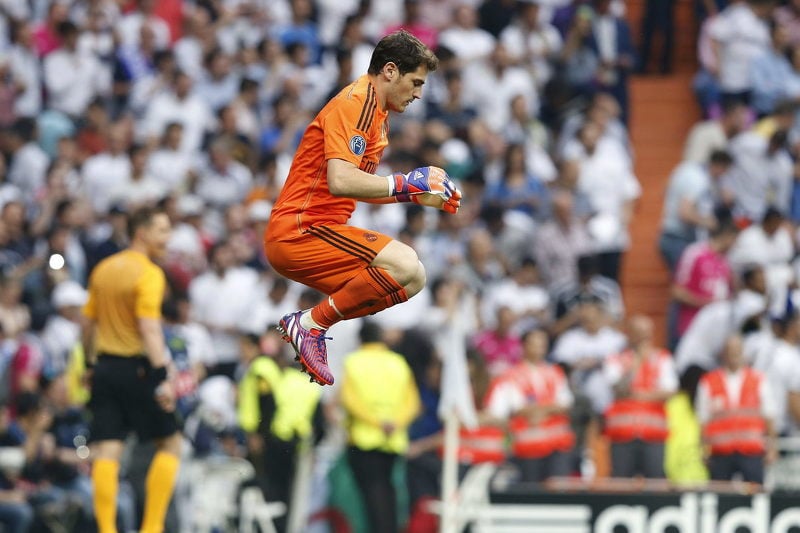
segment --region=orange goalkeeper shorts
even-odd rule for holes
[[[271,240],[265,235],[265,253],[272,267],[282,276],[313,288],[325,294],[330,295],[352,279],[362,270],[371,264],[378,253],[393,239],[389,236],[373,231],[343,224],[325,224],[312,226],[302,233],[291,231],[276,240],[273,235]]]

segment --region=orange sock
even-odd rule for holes
[[[341,320],[366,316],[408,300],[407,292],[383,269],[368,267],[337,291],[321,302],[311,310],[311,317],[322,329],[327,329]]]
[[[96,459],[93,464],[92,469],[93,499],[96,520],[99,533],[117,533],[116,522],[118,482],[119,462],[109,459]]]
[[[169,503],[172,496],[179,468],[179,458],[171,453],[160,451],[155,454],[148,471],[145,483],[146,492],[144,513],[141,531],[143,533],[162,533],[164,529],[164,523]]]

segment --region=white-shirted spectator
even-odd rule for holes
[[[137,9],[128,13],[123,15],[116,28],[123,45],[136,46],[139,41],[141,27],[146,24],[152,28],[155,34],[157,44],[159,48],[165,48],[171,43],[171,33],[168,24],[154,12],[156,5],[156,0],[138,0],[137,4]]]
[[[90,200],[95,213],[102,214],[107,213],[112,203],[112,192],[117,190],[130,179],[131,169],[131,164],[127,149],[128,138],[125,126],[119,122],[110,128],[108,139],[108,150],[86,159],[82,169],[82,178],[84,195]]]
[[[18,187],[25,196],[27,202],[33,203],[35,196],[45,184],[45,177],[50,163],[50,159],[37,142],[38,136],[38,130],[35,120],[31,118],[21,118],[16,121],[12,127],[7,141],[8,147],[11,151],[13,158],[8,170],[6,181]]]
[[[550,297],[546,288],[542,285],[535,261],[531,258],[524,258],[519,266],[512,271],[511,276],[488,286],[481,299],[481,313],[482,323],[485,328],[494,327],[497,319],[495,310],[501,307],[508,307],[516,316],[520,331],[535,326],[546,326],[549,322]]]
[[[237,73],[233,71],[230,57],[220,49],[215,49],[208,53],[205,59],[206,74],[197,83],[194,89],[194,94],[210,106],[212,111],[216,111],[229,103],[238,95],[240,79]]]
[[[159,148],[150,153],[148,160],[148,174],[165,187],[169,192],[183,192],[188,186],[190,181],[195,174],[195,162],[191,154],[181,150],[183,134],[183,126],[178,123],[171,123],[166,126]]]
[[[730,335],[739,331],[743,324],[749,320],[764,314],[767,304],[765,296],[764,276],[762,268],[749,270],[745,278],[746,288],[738,293],[733,298],[711,303],[701,309],[679,341],[675,351],[675,359],[678,372],[682,374],[691,367],[698,367],[706,371],[716,368],[718,355],[723,346],[725,339]]]
[[[506,125],[510,119],[511,102],[517,95],[522,95],[528,108],[533,112],[538,111],[539,103],[536,87],[528,70],[513,65],[504,45],[498,44],[491,53],[490,59],[485,62],[475,62],[469,65],[465,69],[464,79],[470,79],[481,80],[481,83],[468,83],[465,87],[465,99],[467,103],[473,106],[478,110],[479,116],[495,133],[500,133]]]
[[[166,196],[168,191],[166,186],[148,172],[147,165],[149,151],[144,145],[134,145],[130,151],[131,172],[128,180],[124,181],[110,193],[112,201],[125,203],[130,211],[145,205],[153,205]]]
[[[174,77],[171,89],[155,97],[150,103],[145,114],[142,126],[142,132],[148,139],[160,138],[169,123],[180,123],[183,127],[182,150],[192,153],[200,150],[206,132],[213,127],[215,120],[209,105],[199,97],[192,93],[192,80],[188,75],[182,72],[177,72]]]
[[[69,364],[70,354],[80,340],[80,330],[81,309],[86,302],[88,297],[87,291],[77,282],[70,280],[66,280],[57,284],[53,290],[51,297],[51,303],[56,312],[47,321],[41,335],[41,340],[46,359],[46,368],[55,374],[63,372]]]
[[[59,24],[59,33],[62,40],[61,47],[46,56],[43,63],[44,83],[47,93],[49,107],[65,114],[74,119],[78,119],[95,97],[107,95],[110,89],[111,80],[107,71],[93,55],[81,53],[77,48],[79,29],[69,21]]]
[[[631,162],[626,149],[620,143],[609,138],[601,138],[602,132],[597,124],[589,122],[582,127],[579,136],[579,145],[574,153],[567,147],[567,158],[578,159],[580,166],[577,188],[588,199],[592,216],[587,225],[589,233],[593,238],[593,248],[598,255],[600,274],[618,280],[622,253],[630,246],[628,228],[633,212],[634,203],[641,193],[641,188],[638,181],[632,172]]]
[[[691,161],[702,164],[707,162],[714,151],[727,150],[729,140],[745,130],[749,117],[749,108],[741,102],[733,101],[724,104],[721,117],[702,121],[695,124],[690,131],[685,142],[683,156],[684,160]]]
[[[800,412],[793,412],[790,408],[790,396],[796,397],[800,392],[800,349],[798,345],[800,341],[800,316],[795,309],[789,309],[786,314],[777,321],[778,336],[769,355],[763,362],[760,369],[767,378],[768,388],[776,407],[775,423],[778,434],[783,434],[796,431],[800,424]]]
[[[770,0],[751,0],[729,4],[713,22],[709,29],[718,63],[718,78],[722,93],[740,97],[752,89],[752,81],[750,77],[750,68],[753,60],[769,50],[771,41],[766,19],[775,4]]]
[[[527,0],[519,3],[517,15],[511,25],[507,26],[499,35],[499,41],[504,44],[513,60],[531,70],[537,87],[541,90],[551,78],[553,73],[552,63],[563,46],[563,40],[557,29],[542,16],[539,0]]]
[[[601,140],[606,139],[610,140],[625,148],[630,153],[630,141],[626,127],[620,119],[621,113],[620,105],[613,95],[603,92],[598,92],[593,97],[586,111],[573,113],[566,118],[559,131],[559,135],[555,151],[561,157],[568,155],[571,151],[576,149],[575,144],[583,126],[587,123],[592,122],[598,125],[601,131]]]
[[[13,78],[23,86],[22,92],[17,94],[14,101],[14,111],[17,117],[34,117],[42,111],[42,94],[41,87],[43,74],[42,67],[36,52],[30,24],[24,21],[19,21],[12,35],[12,47],[7,51]]]
[[[209,254],[209,270],[193,279],[188,287],[193,319],[209,329],[214,347],[214,360],[211,366],[216,368],[217,372],[231,377],[238,361],[238,334],[253,308],[258,294],[259,279],[255,270],[245,267],[234,267],[234,254],[226,241],[215,244]]]
[[[612,392],[602,372],[602,366],[608,357],[621,351],[625,346],[627,340],[621,332],[607,325],[607,319],[599,299],[589,296],[579,305],[579,326],[568,330],[559,337],[553,348],[552,356],[554,361],[568,366],[570,379],[576,396],[581,396],[588,399],[594,413],[601,414],[613,399]]]
[[[210,146],[207,166],[200,169],[195,192],[204,200],[209,207],[223,209],[231,204],[243,201],[253,184],[253,176],[249,169],[232,158],[230,143],[224,139],[217,139]]]
[[[487,59],[495,48],[496,40],[489,32],[478,27],[478,19],[476,10],[473,6],[462,4],[454,8],[453,15],[453,25],[443,30],[439,36],[439,44],[451,50],[465,65],[475,61]]]
[[[708,232],[716,223],[714,212],[716,205],[722,201],[721,194],[720,180],[729,169],[733,160],[727,151],[713,151],[708,161],[702,163],[691,160],[684,160],[670,175],[664,199],[659,248],[671,272],[676,270],[679,259],[686,247],[698,240],[706,238]]]
[[[794,121],[794,113],[789,103],[779,105],[773,118],[765,119],[768,124],[761,123],[731,140],[729,150],[734,160],[734,167],[725,175],[724,184],[732,193],[735,201],[735,214],[751,221],[760,220],[769,205],[780,205],[781,210],[787,210],[793,181],[794,164],[787,149],[787,133]],[[774,120],[775,126],[769,125]]]

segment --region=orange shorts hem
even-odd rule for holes
[[[268,240],[265,235],[265,254],[272,266],[280,275],[330,295],[356,276],[360,271],[370,265],[380,251],[393,239],[386,235],[373,231],[343,224],[322,224],[312,226],[302,233],[294,233],[281,240]]]

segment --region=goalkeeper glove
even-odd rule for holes
[[[391,195],[396,197],[398,202],[412,202],[424,205],[431,205],[454,214],[460,206],[461,193],[456,187],[454,183],[443,169],[431,166],[416,168],[408,174],[397,173],[389,177],[391,189]],[[438,197],[439,201],[430,202],[422,195],[432,195]]]

